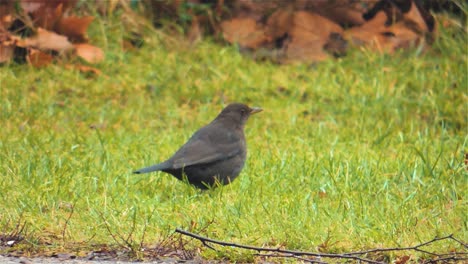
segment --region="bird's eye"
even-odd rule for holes
[[[246,112],[246,110],[245,109],[241,109],[241,113],[243,116]]]

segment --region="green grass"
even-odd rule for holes
[[[3,233],[13,232],[17,223],[26,223],[29,250],[44,251],[71,247],[77,244],[117,244],[111,234],[125,237],[132,233],[131,243],[138,246],[144,234],[144,245],[154,245],[168,236],[178,227],[217,239],[239,243],[311,251],[344,252],[379,247],[409,246],[451,233],[460,239],[467,241],[467,173],[463,155],[468,151],[467,120],[467,67],[466,34],[458,29],[443,30],[433,48],[425,54],[404,52],[393,55],[381,55],[363,50],[354,50],[344,58],[313,65],[294,65],[284,66],[255,62],[239,54],[236,49],[205,41],[194,47],[161,41],[158,33],[147,34],[147,45],[135,52],[123,52],[119,45],[123,32],[119,22],[97,20],[92,26],[91,39],[106,50],[106,60],[97,66],[104,74],[93,79],[59,65],[36,69],[23,65],[4,65],[0,71],[0,225]],[[230,185],[206,192],[200,192],[166,174],[132,175],[132,170],[161,161],[170,156],[197,129],[212,120],[226,104],[235,100],[264,108],[264,112],[252,117],[246,127],[249,150],[247,163],[239,178]],[[213,259],[225,257],[235,261],[252,260],[250,253],[225,248],[216,253],[194,241],[190,247],[202,247],[202,257]],[[461,248],[444,241],[429,249],[442,252]]]

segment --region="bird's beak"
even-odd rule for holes
[[[262,111],[263,111],[263,109],[258,107],[254,107],[250,108],[250,113],[251,115],[257,113],[258,113]]]

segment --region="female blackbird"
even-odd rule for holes
[[[244,126],[250,116],[263,110],[255,107],[251,108],[244,104],[238,103],[233,103],[224,108],[220,114],[209,124],[203,127],[193,134],[191,138],[169,159],[161,163],[135,171],[136,174],[145,173],[156,171],[162,171],[171,174],[181,181],[186,178],[189,183],[201,189],[206,189],[210,187],[215,187],[218,183],[222,185],[228,184],[238,176],[244,165],[246,158],[246,142],[244,134]]]

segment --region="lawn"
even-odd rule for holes
[[[157,245],[180,228],[216,239],[236,243],[307,251],[342,252],[385,247],[410,246],[442,236],[451,234],[467,242],[467,169],[464,155],[468,152],[467,115],[467,65],[466,32],[459,28],[442,28],[438,39],[427,53],[417,50],[384,55],[361,49],[351,50],[346,57],[316,64],[277,65],[267,62],[257,62],[240,54],[235,47],[225,46],[208,39],[192,47],[181,39],[157,31],[149,32],[141,49],[124,53],[120,46],[123,31],[119,20],[98,20],[91,25],[90,38],[106,51],[106,60],[96,66],[103,73],[97,76],[85,75],[58,64],[39,69],[17,64],[3,65],[0,70],[0,229],[3,234],[15,233],[22,224],[25,240],[11,248],[5,248],[1,251],[46,252],[68,251],[98,245],[139,247]],[[262,107],[265,111],[251,117],[246,126],[248,153],[246,167],[232,184],[209,191],[199,191],[167,174],[161,173],[134,175],[133,170],[162,161],[170,156],[199,128],[209,122],[230,102],[241,102]],[[220,247],[216,252],[191,239],[183,238],[189,248],[200,248],[200,255],[207,259],[229,259],[233,261],[254,261],[252,252]],[[449,241],[443,241],[425,249],[440,252],[464,249]],[[405,254],[414,254],[414,258],[428,256],[419,252],[386,254],[389,259]]]

